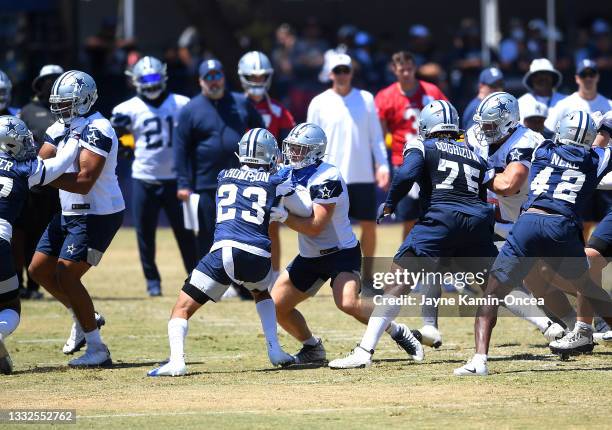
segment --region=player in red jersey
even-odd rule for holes
[[[391,160],[394,172],[403,164],[403,150],[405,143],[414,141],[418,135],[418,120],[421,109],[434,100],[449,100],[437,86],[421,80],[416,79],[416,64],[412,53],[401,51],[392,55],[392,69],[398,80],[377,93],[375,101],[384,134],[391,133],[392,137],[392,155]],[[395,211],[398,220],[402,221],[404,225],[403,238],[407,235],[420,215],[420,207],[418,199],[418,185],[415,185],[409,194],[401,200]]]
[[[247,96],[253,103],[256,109],[263,118],[265,126],[274,136],[280,144],[296,124],[293,117],[289,111],[277,101],[270,98],[268,92],[272,79],[273,71],[271,63],[266,55],[258,51],[250,51],[242,56],[238,65],[238,72],[242,86]],[[270,223],[269,232],[272,244],[271,250],[272,258],[272,266],[274,273],[274,280],[278,275],[280,268],[280,246],[279,229],[280,223]]]

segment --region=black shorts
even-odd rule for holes
[[[356,183],[354,184],[347,184],[349,200],[349,217],[359,221],[375,221],[376,219],[377,206],[376,195],[376,188],[374,183]]]
[[[361,268],[361,251],[360,246],[358,243],[355,247],[341,250],[337,252],[320,257],[306,258],[299,255],[288,265],[287,270],[292,284],[299,290],[309,295],[314,296],[325,282],[330,279],[332,284],[337,276],[343,272],[353,273],[360,276]]]

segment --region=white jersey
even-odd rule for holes
[[[542,103],[548,107],[549,111],[553,109],[559,102],[567,97],[564,93],[553,92],[551,97],[543,96],[539,96],[529,92],[518,98],[520,119],[521,123],[524,123],[524,114],[528,109],[529,105],[531,105],[536,101]]]
[[[80,148],[85,148],[105,158],[105,163],[101,173],[89,193],[85,195],[60,190],[59,194],[63,215],[81,215],[86,214],[101,215],[112,214],[124,210],[125,206],[123,198],[116,175],[118,140],[110,122],[99,113],[96,112],[86,117],[89,124],[84,128],[79,144]],[[46,131],[45,142],[55,146],[59,152],[66,143],[69,128],[58,121],[51,125]],[[66,173],[77,172],[79,168],[79,156],[66,171]]]
[[[126,130],[130,131],[134,136],[135,142],[135,159],[132,165],[132,178],[146,180],[167,180],[176,179],[176,175],[172,145],[172,133],[178,122],[179,113],[182,107],[190,101],[188,97],[170,93],[160,106],[156,107],[147,103],[138,96],[132,98],[116,106],[112,112],[113,120],[118,120]]]
[[[573,93],[558,103],[554,108],[549,110],[549,115],[545,122],[545,127],[549,130],[556,131],[557,124],[564,116],[573,111],[582,110],[592,114],[599,111],[604,114],[612,109],[612,100],[609,99],[599,94],[592,100],[586,100],[579,96],[578,92]]]
[[[477,154],[488,160],[496,172],[503,172],[509,163],[518,162],[530,169],[531,164],[532,153],[539,144],[545,140],[543,136],[521,125],[519,125],[509,138],[491,155],[489,153],[489,145],[476,139],[474,125],[466,132],[466,139],[473,148]],[[515,223],[519,216],[522,204],[526,201],[529,190],[529,184],[526,180],[519,192],[511,196],[505,196],[497,195],[488,189],[488,195],[499,202],[500,213],[503,221]]]
[[[324,131],[327,137],[327,146],[324,161],[338,167],[346,183],[371,183],[375,181],[372,158],[378,166],[388,169],[387,153],[380,123],[372,94],[366,91],[353,88],[346,96],[342,96],[330,89],[316,96],[311,102],[308,108],[307,122],[319,125]]]
[[[299,252],[302,257],[311,258],[324,256],[341,250],[355,247],[358,243],[357,239],[352,230],[348,214],[349,208],[349,199],[346,185],[338,169],[329,163],[322,162],[318,165],[309,166],[292,172],[292,181],[306,187],[310,194],[313,204],[335,204],[334,212],[331,219],[320,234],[316,236],[310,236],[300,233],[298,237],[299,243]]]

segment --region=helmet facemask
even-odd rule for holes
[[[75,111],[76,97],[62,98],[56,95],[49,96],[50,108],[51,113],[55,116],[57,121],[63,124],[69,125],[73,118],[77,116]]]
[[[298,169],[305,167],[314,163],[316,160],[312,153],[312,149],[311,145],[303,144],[287,138],[284,140],[283,151],[285,162],[292,166],[293,168]]]
[[[266,95],[271,83],[272,78],[272,74],[263,73],[265,74],[240,75],[240,80],[243,88],[247,93],[249,95],[255,97],[262,97]]]
[[[134,79],[134,84],[136,88],[138,93],[150,100],[154,100],[158,98],[164,91],[166,86],[164,76],[158,73],[154,73],[150,74],[144,75],[138,77]]]

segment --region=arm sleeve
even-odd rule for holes
[[[369,141],[374,157],[375,163],[380,167],[388,168],[388,158],[381,126],[374,101],[372,98],[368,103],[368,121]]]
[[[391,187],[386,198],[385,205],[394,209],[398,203],[405,195],[409,193],[414,183],[421,178],[425,165],[424,152],[421,151],[415,148],[408,148],[405,152],[404,162],[398,171],[394,175]]]
[[[28,184],[30,188],[39,185],[46,185],[56,179],[65,172],[68,167],[75,161],[79,151],[79,140],[72,138],[70,138],[55,157],[44,160],[38,157],[38,164],[35,171],[28,179]]]
[[[179,115],[178,125],[174,128],[173,143],[175,162],[175,166],[177,174],[177,183],[178,189],[193,189],[191,170],[192,169],[191,160],[191,149],[192,143],[191,132],[191,119],[188,110],[182,109]]]

